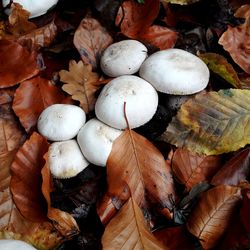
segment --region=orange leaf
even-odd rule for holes
[[[149,231],[146,224],[142,213],[140,209],[134,200],[130,198],[117,214],[110,222],[106,227],[104,234],[102,238],[103,249],[106,250],[133,249],[144,250],[158,250],[169,249],[159,243],[153,235]]]
[[[19,44],[15,42],[2,39],[4,40],[0,40],[0,88],[4,88],[6,87],[13,86],[38,74],[39,70],[37,63],[37,54],[34,52],[30,52]]]
[[[50,194],[53,190],[53,180],[50,172],[49,165],[47,158],[48,158],[47,154],[45,154],[44,159],[46,160],[46,164],[44,166],[42,170],[42,180],[43,178],[42,187],[42,192],[47,202],[48,210],[47,216],[53,223],[55,227],[64,237],[69,238],[79,233],[79,229],[77,224],[74,218],[68,213],[52,207],[51,205],[51,201]]]
[[[230,220],[236,207],[238,203],[241,198],[240,188],[228,186],[221,185],[207,191],[208,192],[203,193],[199,201],[195,207],[190,215],[187,223],[187,227],[190,232],[197,237],[198,237],[203,248],[207,249],[215,247],[227,228],[230,223]]]
[[[104,49],[108,47],[113,41],[112,37],[111,37],[105,29],[97,20],[89,17],[85,17],[81,22],[74,35],[74,44],[81,56],[82,61],[87,64],[91,64],[94,69],[96,68],[99,62],[99,59]]]
[[[21,213],[26,219],[36,222],[41,222],[47,220],[47,213],[46,202],[41,191],[42,179],[41,174],[41,170],[45,162],[44,163],[43,155],[47,152],[49,145],[47,142],[47,140],[37,133],[35,131],[31,136],[18,151],[14,160],[11,167],[12,175],[10,188],[12,193],[14,202]]]
[[[200,155],[190,151],[183,149],[177,149],[174,154],[172,162],[172,168],[175,176],[181,183],[185,185],[187,192],[194,186],[200,182],[205,181],[209,182],[221,165],[221,160],[219,156],[210,156]]]
[[[31,130],[35,125],[36,127],[37,120],[41,112],[47,107],[53,104],[60,103],[68,103],[68,100],[60,89],[52,84],[49,80],[37,77],[32,79],[22,82],[16,91],[13,103],[13,109],[18,117],[21,123],[27,132]]]

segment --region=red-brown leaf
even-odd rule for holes
[[[19,44],[15,42],[2,39],[4,40],[0,40],[0,88],[3,88],[13,86],[38,74],[39,68],[37,62],[37,54],[34,52],[30,52]]]
[[[86,64],[91,64],[94,69],[96,68],[99,62],[100,57],[104,49],[108,47],[113,41],[112,37],[109,34],[101,24],[95,19],[89,17],[85,17],[81,22],[74,35],[74,44],[81,56],[82,61]]]

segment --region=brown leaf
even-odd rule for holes
[[[114,218],[110,222],[106,227],[104,234],[102,238],[103,249],[106,250],[133,249],[143,250],[158,250],[169,249],[159,243],[149,231],[146,224],[142,213],[140,209],[134,200],[131,197]]]
[[[223,184],[228,185],[235,186],[239,185],[241,181],[245,181],[250,174],[250,147],[248,147],[237,154],[231,159],[225,163],[225,165],[216,173],[211,182],[211,184],[216,186],[219,185]]]
[[[240,213],[241,221],[242,221],[244,226],[248,233],[250,233],[250,212],[249,214],[250,208],[250,190],[244,194],[243,199],[243,203]]]
[[[59,71],[60,80],[65,83],[62,88],[66,92],[71,95],[73,100],[80,101],[80,105],[86,113],[94,110],[96,99],[95,94],[98,89],[103,85],[103,82],[99,81],[99,74],[92,72],[92,68],[90,64],[86,65],[81,61],[77,62],[72,59],[69,63],[69,71],[63,70]]]
[[[219,44],[221,44],[225,50],[229,52],[234,61],[246,72],[250,74],[250,53],[249,49],[250,45],[250,5],[243,5],[236,11],[235,16],[241,18],[245,18],[245,22],[237,27],[233,27],[229,26],[226,32],[223,33],[219,40]]]
[[[12,87],[8,88],[0,89],[0,105],[11,103],[13,101],[14,95],[16,89],[15,87]]]
[[[82,61],[87,64],[91,64],[94,69],[96,68],[99,62],[99,59],[104,49],[108,47],[113,41],[112,37],[111,37],[105,29],[97,20],[89,17],[85,17],[81,22],[74,35],[74,44],[81,56]]]
[[[0,40],[0,88],[3,88],[13,86],[17,84],[34,76],[39,73],[39,68],[37,62],[37,54],[34,52],[30,52],[19,44],[15,42],[2,39],[4,40]]]
[[[209,190],[203,194],[197,204],[194,208],[188,219],[187,226],[188,230],[199,239],[202,246],[206,249],[212,248],[216,246],[221,237],[227,229],[236,206],[241,198],[240,188],[228,186],[221,185]]]
[[[161,153],[145,138],[133,131],[129,130],[125,130],[115,141],[113,145],[112,150],[108,159],[107,164],[108,194],[113,198],[119,198],[117,201],[117,208],[120,208],[119,202],[123,203],[123,197],[125,201],[128,197],[127,193],[130,193],[139,206],[145,206],[145,195],[147,192],[147,199],[154,203],[156,203],[159,208],[166,208],[171,209],[173,204],[170,199],[171,196],[174,201],[175,195],[174,184],[170,168],[165,161]],[[127,190],[127,185],[130,191]]]
[[[41,170],[45,162],[44,163],[43,155],[47,152],[49,145],[46,139],[37,133],[35,131],[31,136],[18,151],[12,164],[11,169],[12,173],[11,184],[10,188],[12,193],[15,204],[23,216],[27,219],[36,222],[40,222],[47,221],[47,211],[46,202],[41,191],[42,179],[41,174]]]
[[[189,191],[192,187],[200,182],[205,181],[209,182],[219,168],[221,163],[221,160],[219,156],[208,156],[197,154],[193,152],[180,148],[175,151],[172,162],[172,166],[173,172],[175,176],[181,183],[185,185],[187,191]]]
[[[53,104],[60,103],[67,103],[70,101],[59,88],[55,86],[48,80],[40,77],[36,77],[26,81],[22,82],[16,91],[13,103],[13,109],[18,117],[21,123],[27,132],[31,130],[35,125],[36,127],[37,120],[41,112],[47,107]]]
[[[64,237],[69,238],[79,233],[79,229],[77,224],[74,218],[68,213],[52,207],[51,205],[51,201],[50,194],[53,190],[53,180],[50,172],[49,165],[47,158],[49,157],[45,153],[44,158],[46,161],[46,163],[42,169],[42,180],[43,178],[42,187],[42,192],[47,202],[48,210],[47,216],[53,223],[55,227]]]

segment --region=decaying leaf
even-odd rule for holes
[[[41,174],[41,170],[45,162],[44,163],[43,155],[47,152],[49,145],[46,139],[37,133],[35,131],[31,136],[18,151],[13,162],[11,166],[12,175],[11,180],[11,184],[10,188],[12,193],[15,204],[23,216],[27,219],[32,221],[37,222],[47,221],[47,209],[46,202],[41,191],[42,179]]]
[[[74,35],[74,44],[81,56],[82,60],[84,63],[92,65],[93,69],[97,69],[96,68],[99,62],[100,57],[104,49],[108,47],[113,41],[112,37],[111,37],[102,25],[95,19],[89,17],[85,17],[81,22]]]
[[[85,64],[81,61],[77,62],[72,59],[69,63],[69,71],[61,70],[59,74],[60,76],[60,80],[65,83],[62,88],[66,92],[71,95],[73,100],[80,101],[80,105],[84,110],[87,114],[88,113],[93,110],[94,110],[94,106],[96,101],[95,93],[103,84],[103,82],[99,81],[99,76],[96,72],[92,72],[92,68],[90,64]]]
[[[160,138],[179,147],[184,147],[191,151],[195,151],[198,153],[210,155],[223,153],[237,150],[250,142],[250,128],[249,124],[250,118],[250,90],[230,89],[216,92],[202,93],[197,95],[183,104],[176,117],[175,116],[166,131]]]
[[[200,182],[205,181],[209,182],[219,168],[221,163],[221,160],[219,156],[210,156],[200,155],[190,151],[183,149],[177,149],[174,154],[172,161],[172,166],[173,172],[175,176],[181,183],[185,185],[186,191],[189,191],[192,187]]]
[[[201,244],[202,244],[203,248],[208,249],[215,247],[227,228],[230,223],[231,218],[236,206],[241,198],[240,188],[228,186],[221,185],[209,190],[201,195],[201,197],[199,201],[193,210],[188,220],[187,225],[188,230],[199,239]]]
[[[36,77],[29,80],[22,82],[16,91],[13,103],[13,109],[18,117],[22,125],[28,133],[35,125],[36,127],[37,120],[42,111],[47,107],[53,104],[60,103],[70,103],[70,99],[66,97],[61,89],[53,85],[51,81],[40,77]]]
[[[103,249],[106,250],[134,249],[143,250],[158,250],[169,249],[158,242],[156,238],[151,234],[146,224],[142,213],[136,202],[131,197],[117,214],[110,222],[106,227],[104,234],[102,238]]]
[[[0,42],[0,88],[3,88],[13,86],[38,74],[39,70],[39,67],[37,63],[37,54],[34,52],[30,52],[19,44],[13,41],[1,39]]]

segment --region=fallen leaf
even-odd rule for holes
[[[239,86],[240,84],[240,88],[245,89],[250,89],[250,74],[242,73],[244,74],[240,74],[239,76],[240,82]]]
[[[112,37],[109,34],[101,24],[95,19],[89,17],[85,17],[81,22],[74,35],[74,44],[81,56],[82,61],[86,64],[88,64],[92,65],[93,69],[96,69],[99,62],[100,57],[105,48],[107,48],[113,41]]]
[[[60,80],[65,83],[62,88],[66,92],[71,95],[73,100],[80,101],[80,105],[86,113],[94,110],[96,99],[95,93],[103,84],[103,82],[99,81],[99,76],[96,72],[92,72],[92,68],[90,64],[85,64],[81,61],[77,62],[72,59],[69,63],[69,71],[63,70],[59,71]]]
[[[15,204],[23,216],[28,220],[36,222],[40,222],[47,221],[47,205],[45,200],[41,191],[42,179],[41,174],[41,170],[45,162],[44,161],[43,156],[48,150],[49,145],[46,139],[40,135],[38,133],[34,132],[29,139],[23,145],[18,151],[13,162],[11,166],[12,175],[10,188],[12,193]]]
[[[241,220],[244,226],[248,233],[249,235],[250,231],[250,212],[249,214],[250,208],[250,190],[244,194],[243,197],[243,204],[241,208],[240,215]],[[250,242],[250,239],[249,240]]]
[[[163,0],[163,2],[167,2],[172,4],[187,5],[195,3],[201,1],[199,0]]]
[[[245,22],[242,24],[238,26],[234,27],[229,26],[227,30],[222,35],[219,40],[219,44],[221,44],[226,51],[228,51],[231,56],[236,63],[246,72],[250,74],[250,54],[249,50],[250,44],[250,5],[243,5],[236,11],[235,16],[239,18],[245,18]]]
[[[193,98],[184,103],[179,111],[160,138],[165,141],[175,145],[178,147],[184,147],[191,151],[203,154],[212,155],[235,151],[250,143],[250,126],[248,126],[250,119],[250,90],[227,89],[217,92],[199,93]]]
[[[110,222],[106,227],[102,239],[103,250],[107,250],[130,249],[146,250],[159,249],[159,250],[168,249],[168,248],[159,243],[155,237],[151,234],[146,224],[142,213],[136,202],[131,197],[117,214]]]
[[[237,205],[241,198],[240,188],[228,186],[221,185],[209,190],[202,194],[200,199],[190,215],[188,220],[187,225],[188,230],[200,240],[200,242],[204,249],[209,249],[215,247],[222,236],[225,232],[230,223],[230,220],[234,212]]]
[[[240,184],[240,182],[245,181],[250,174],[250,147],[249,147],[245,149],[236,154],[233,158],[226,162],[224,166],[215,174],[211,182],[211,184],[216,186],[219,185],[223,184],[227,185],[236,186]]]
[[[13,101],[14,95],[16,88],[14,87],[9,87],[11,88],[7,88],[1,89],[0,87],[0,105],[2,105],[10,103]]]
[[[16,114],[19,118],[20,122],[27,132],[36,126],[37,120],[42,111],[47,107],[53,104],[60,103],[70,103],[70,99],[66,97],[61,89],[53,85],[51,81],[45,79],[38,76],[29,80],[22,82],[16,91],[13,103],[13,109]]]
[[[189,191],[193,186],[201,182],[205,181],[209,182],[221,165],[221,158],[218,156],[210,156],[200,155],[181,148],[175,151],[172,161],[172,167],[174,175],[179,181],[181,183],[185,185],[185,191]]]
[[[30,52],[19,44],[13,41],[1,39],[0,42],[0,88],[3,88],[13,86],[38,74],[39,72],[39,67],[37,61],[37,54],[34,52]]]

